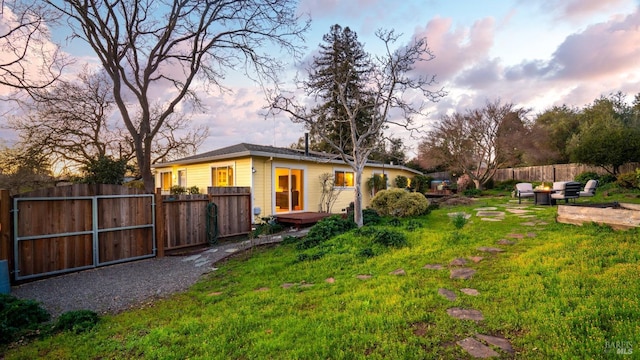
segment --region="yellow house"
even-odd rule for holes
[[[170,188],[175,185],[187,188],[197,186],[201,192],[206,192],[208,187],[242,186],[251,188],[252,207],[261,217],[298,212],[316,212],[321,210],[320,204],[322,192],[320,177],[324,174],[332,175],[339,195],[330,212],[341,213],[354,199],[354,172],[338,155],[242,143],[169,162],[153,165],[155,172],[156,187],[162,189],[163,193],[169,193]],[[396,177],[401,175],[410,178],[421,173],[403,166],[371,162],[365,167],[362,184],[363,206],[368,206],[373,195],[366,182],[374,175],[386,175],[389,188],[394,184]]]

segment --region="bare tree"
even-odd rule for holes
[[[133,144],[116,113],[116,106],[113,96],[111,79],[103,72],[90,72],[86,68],[78,74],[76,81],[67,81],[61,80],[45,89],[32,89],[30,99],[21,103],[24,111],[22,115],[11,118],[8,125],[19,133],[20,146],[32,149],[49,157],[51,162],[71,170],[82,168],[90,165],[99,159],[109,156],[128,162],[135,159],[135,150]],[[163,124],[154,140],[152,158],[153,162],[192,155],[208,135],[208,128],[201,127],[186,129],[189,122],[187,117],[179,113],[173,113]]]
[[[49,41],[50,33],[46,24],[56,20],[55,14],[50,11],[40,2],[26,4],[20,1],[3,0],[0,6],[0,48],[3,55],[0,61],[0,85],[30,91],[34,89],[41,89],[50,85],[59,78],[64,67],[71,62],[60,52],[58,47]]]
[[[456,113],[442,117],[421,143],[419,150],[422,156],[430,156],[437,159],[439,163],[445,165],[449,170],[463,173],[469,175],[479,189],[492,178],[498,168],[514,165],[521,161],[523,149],[531,147],[527,143],[527,129],[524,122],[527,111],[512,104],[501,105],[499,101],[489,102],[481,109],[469,110],[464,114]]]
[[[229,69],[244,69],[257,80],[277,80],[276,75],[283,65],[278,61],[279,49],[295,58],[300,56],[298,42],[308,27],[308,22],[300,25],[294,0],[229,0],[225,1],[195,0],[41,0],[65,17],[74,37],[85,41],[96,54],[102,66],[113,82],[113,97],[135,149],[136,159],[146,191],[153,191],[154,180],[151,168],[154,141],[178,105],[187,100],[197,101],[194,89],[198,80],[203,81],[203,89],[212,86],[223,89],[221,81]],[[162,92],[163,102],[155,102],[158,92]]]
[[[320,182],[322,193],[321,191],[320,206],[321,212],[330,213],[335,202],[339,196],[342,191],[342,188],[336,188],[335,183],[334,175],[330,173],[324,173],[319,176],[319,184]]]
[[[362,209],[362,175],[370,154],[375,150],[382,135],[382,130],[391,124],[410,129],[414,128],[413,116],[421,114],[426,100],[436,101],[445,94],[442,90],[432,91],[428,89],[435,83],[434,77],[426,77],[411,73],[416,62],[421,61],[428,61],[434,58],[427,45],[426,39],[413,39],[411,43],[396,50],[390,49],[400,36],[392,31],[379,30],[376,35],[383,42],[386,52],[382,55],[370,58],[364,66],[354,68],[348,54],[353,53],[348,51],[336,57],[345,63],[333,66],[336,70],[331,83],[324,81],[317,88],[312,81],[297,85],[311,95],[328,98],[340,107],[340,111],[327,114],[324,103],[310,110],[296,102],[292,96],[277,94],[272,99],[272,111],[289,114],[294,122],[302,123],[321,136],[323,140],[331,146],[354,171],[355,176],[354,207],[354,220],[359,227],[363,226]],[[327,121],[340,122],[345,129],[344,134],[349,137],[348,142],[343,139],[336,140],[330,136],[335,134],[327,125]],[[411,102],[404,97],[408,91],[420,99],[416,102]],[[391,110],[398,110],[397,116],[391,117]],[[343,144],[350,144],[350,152]],[[357,87],[353,85],[356,76]]]
[[[17,145],[12,147],[7,147],[4,143],[0,142],[0,175],[0,188],[8,189],[13,194],[31,190],[52,184],[51,167],[46,157],[40,153]]]

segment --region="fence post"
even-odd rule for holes
[[[164,208],[162,197],[162,192],[161,188],[157,188],[155,194],[155,220],[156,242],[157,251],[156,256],[159,257],[164,257],[164,253],[165,241],[164,237],[165,233]]]
[[[8,265],[12,265],[11,239],[10,234],[12,226],[11,225],[11,199],[9,191],[4,189],[0,189],[0,260],[8,260],[10,264]]]

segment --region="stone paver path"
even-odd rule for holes
[[[482,358],[499,357],[499,354],[488,346],[487,346],[473,338],[469,337],[464,339],[457,342],[458,345],[460,346],[472,356],[476,358]]]
[[[402,276],[406,275],[406,273],[404,269],[400,268],[401,269],[397,269],[389,273],[391,275]]]
[[[433,270],[440,270],[444,269],[444,266],[440,264],[427,264],[422,268]]]
[[[452,269],[450,272],[450,278],[453,279],[459,279],[466,280],[471,278],[476,272],[476,270],[471,268],[455,268],[457,269]]]
[[[486,342],[491,345],[498,347],[504,351],[509,353],[513,353],[514,351],[510,342],[506,339],[499,337],[480,334],[477,334],[476,337],[481,340]]]
[[[480,321],[484,320],[482,312],[478,310],[472,309],[467,309],[454,307],[447,309],[447,313],[452,317],[463,320],[467,320]]]
[[[461,292],[467,295],[473,296],[477,296],[481,294],[480,293],[478,290],[470,288],[464,288],[460,289]]]
[[[438,291],[439,295],[440,295],[446,298],[451,301],[455,301],[457,297],[457,295],[452,291],[447,289],[441,288],[439,288]]]
[[[462,258],[455,258],[457,259],[453,259],[450,263],[451,266],[461,266],[466,265],[468,261],[466,259]]]
[[[502,252],[506,251],[505,250],[500,248],[492,247],[478,247],[477,249],[478,251],[487,252],[494,254]]]

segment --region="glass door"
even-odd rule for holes
[[[283,213],[304,210],[304,170],[292,168],[276,167],[275,172],[274,192],[275,194],[275,213]]]

